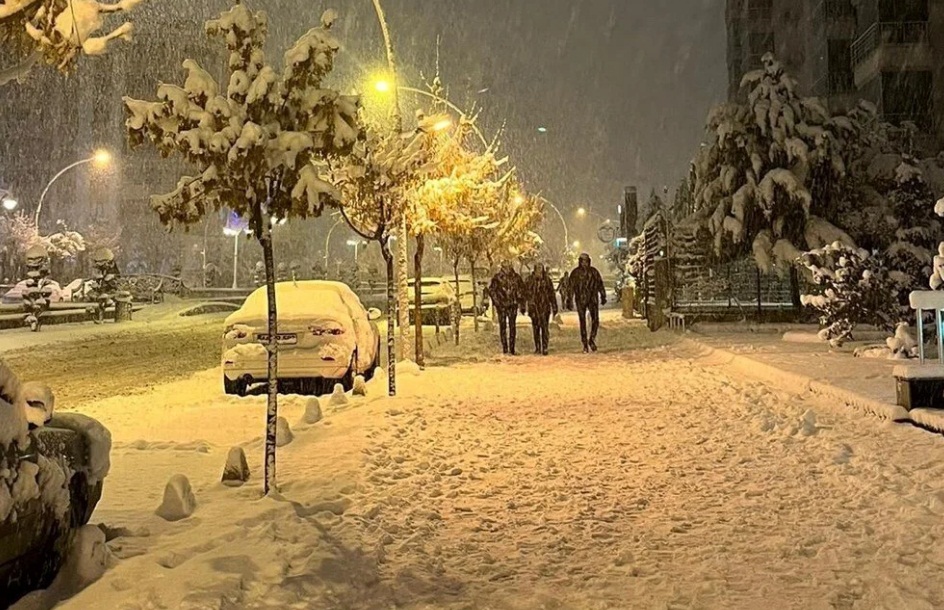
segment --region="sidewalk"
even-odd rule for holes
[[[896,404],[896,388],[892,370],[903,361],[878,358],[855,357],[853,351],[863,344],[850,344],[840,348],[833,348],[822,342],[785,341],[781,332],[737,332],[737,329],[716,325],[707,329],[698,329],[686,335],[684,345],[691,349],[701,364],[730,367],[747,376],[753,377],[787,391],[798,393],[808,392],[843,404],[870,415],[896,422],[910,422],[935,431],[944,432],[944,411],[919,409],[909,412]],[[808,327],[806,337],[815,333],[815,327]],[[798,329],[791,327],[789,331],[795,336]]]

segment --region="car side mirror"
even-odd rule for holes
[[[370,308],[367,312],[367,316],[369,321],[375,321],[381,319],[383,315],[379,309],[375,308]]]

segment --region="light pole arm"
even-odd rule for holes
[[[330,241],[335,228],[346,221],[342,218],[335,222],[335,223],[330,229],[326,239],[325,246],[324,256],[325,266],[325,273],[329,272],[328,271]]]
[[[94,156],[76,162],[69,165],[63,169],[52,178],[45,188],[42,193],[35,213],[34,220],[37,230],[39,229],[39,220],[44,200],[51,187],[59,178],[70,170],[81,165],[93,162],[95,158]]]
[[[407,92],[425,96],[445,105],[459,115],[461,119],[467,122],[472,128],[481,141],[486,150],[491,146],[484,135],[475,123],[468,119],[468,115],[452,102],[446,99],[427,91],[411,87],[403,86],[394,87],[394,88]]]
[[[548,204],[556,213],[559,218],[564,230],[564,249],[565,251],[570,247],[569,232],[568,226],[564,217],[556,205],[549,201],[544,198],[544,202]]]

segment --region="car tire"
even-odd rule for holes
[[[376,346],[375,357],[370,366],[368,370],[364,372],[364,377],[365,381],[370,381],[374,376],[376,369],[380,367],[381,359],[381,342],[379,337],[377,338]]]
[[[339,381],[346,392],[347,391],[352,391],[354,384],[354,378],[356,374],[356,368],[358,357],[357,351],[355,348],[350,365],[346,373]]]
[[[244,379],[231,380],[224,376],[223,382],[224,384],[224,390],[227,395],[235,395],[241,397],[246,397],[248,390],[248,385]]]

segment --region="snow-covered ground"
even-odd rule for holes
[[[338,410],[324,406],[325,420],[310,426],[299,425],[306,399],[292,396],[281,403],[296,440],[279,450],[280,498],[260,498],[264,399],[222,397],[218,368],[131,396],[117,396],[84,405],[82,411],[103,421],[113,434],[112,470],[94,522],[108,526],[113,563],[103,578],[67,603],[64,608],[443,608],[447,609],[628,608],[932,608],[944,606],[944,588],[937,577],[944,563],[944,441],[912,427],[870,421],[848,410],[733,379],[729,369],[701,361],[663,335],[651,335],[641,325],[609,317],[601,333],[601,354],[577,354],[573,317],[565,317],[564,341],[554,333],[551,356],[495,357],[495,336],[465,334],[462,348],[441,347],[424,373],[400,376],[401,396],[388,400],[374,384],[368,396]],[[193,485],[198,507],[192,517],[170,524],[154,514],[169,477],[184,473]],[[245,447],[253,479],[240,489],[218,483],[231,446]],[[522,327],[521,348],[530,340]]]

